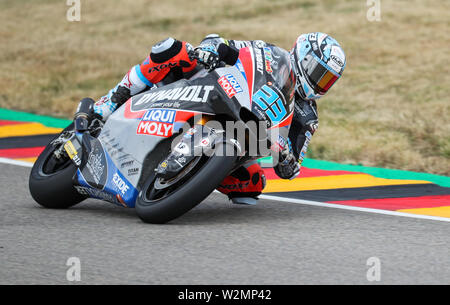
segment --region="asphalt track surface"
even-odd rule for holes
[[[47,210],[34,203],[28,192],[28,177],[30,168],[0,163],[1,198],[0,203],[0,284],[70,284],[66,278],[68,257],[79,257],[81,265],[81,284],[450,284],[450,226],[448,222],[410,218],[266,200],[261,200],[257,206],[239,206],[230,204],[223,195],[214,194],[189,213],[167,225],[150,225],[142,223],[131,209],[126,209],[96,200],[88,200],[68,210]],[[378,257],[381,263],[381,282],[369,282],[365,276],[369,268],[366,264],[369,257]]]

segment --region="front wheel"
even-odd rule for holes
[[[193,160],[191,166],[186,166],[189,171],[185,172],[183,178],[176,178],[177,182],[172,185],[168,182],[166,188],[161,188],[162,183],[153,173],[145,182],[136,202],[136,211],[138,215],[144,222],[149,223],[162,224],[170,221],[184,214],[193,208],[206,198],[223,180],[232,169],[235,164],[237,157],[236,155],[227,156],[223,155],[214,154],[207,158],[203,156]],[[215,151],[234,151],[234,147],[232,150],[226,150],[226,146],[231,144],[218,144]]]
[[[69,158],[63,158],[57,159],[53,153],[58,147],[50,143],[40,155],[34,164],[29,177],[29,186],[30,192],[34,200],[39,204],[47,208],[63,209],[75,205],[86,198],[77,192],[73,185],[72,179],[77,169]],[[73,130],[73,123],[63,131],[59,137],[62,137],[63,134]]]

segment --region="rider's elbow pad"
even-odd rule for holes
[[[217,50],[219,54],[219,59],[229,65],[234,65],[236,62],[239,56],[239,50],[231,46],[224,44],[226,43],[222,43],[218,46]]]

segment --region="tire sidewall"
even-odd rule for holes
[[[135,205],[137,214],[144,222],[155,223],[165,223],[182,215],[192,209],[207,197],[219,185],[232,169],[236,162],[237,156],[219,156],[213,155],[192,178],[167,197],[162,199],[155,203],[150,203],[143,198],[148,187],[149,181],[146,182],[138,197]]]
[[[65,168],[55,173],[47,175],[42,172],[42,169],[49,156],[53,153],[54,149],[53,144],[48,144],[44,150],[39,156],[32,168],[29,179],[29,186],[30,194],[37,203],[48,208],[67,208],[76,204],[85,199],[86,198],[77,192],[73,184],[73,178],[77,170],[76,166],[72,162]],[[65,130],[72,127],[68,126]]]

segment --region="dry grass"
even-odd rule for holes
[[[173,36],[196,44],[208,33],[217,32],[228,38],[243,39],[263,39],[289,49],[299,33],[318,31],[330,33],[343,45],[348,57],[348,64],[343,78],[319,104],[321,126],[312,143],[309,157],[343,162],[429,172],[450,175],[450,106],[449,99],[450,2],[446,0],[419,1],[381,0],[382,22],[367,22],[366,17],[366,0],[344,1],[325,0],[319,1],[272,0],[222,1],[206,1],[82,0],[81,22],[67,22],[66,17],[66,0],[1,0],[0,7],[0,107],[31,111],[42,114],[70,117],[78,100],[86,96],[99,97],[114,85],[132,65],[140,62],[148,53],[152,44],[168,36]]]

